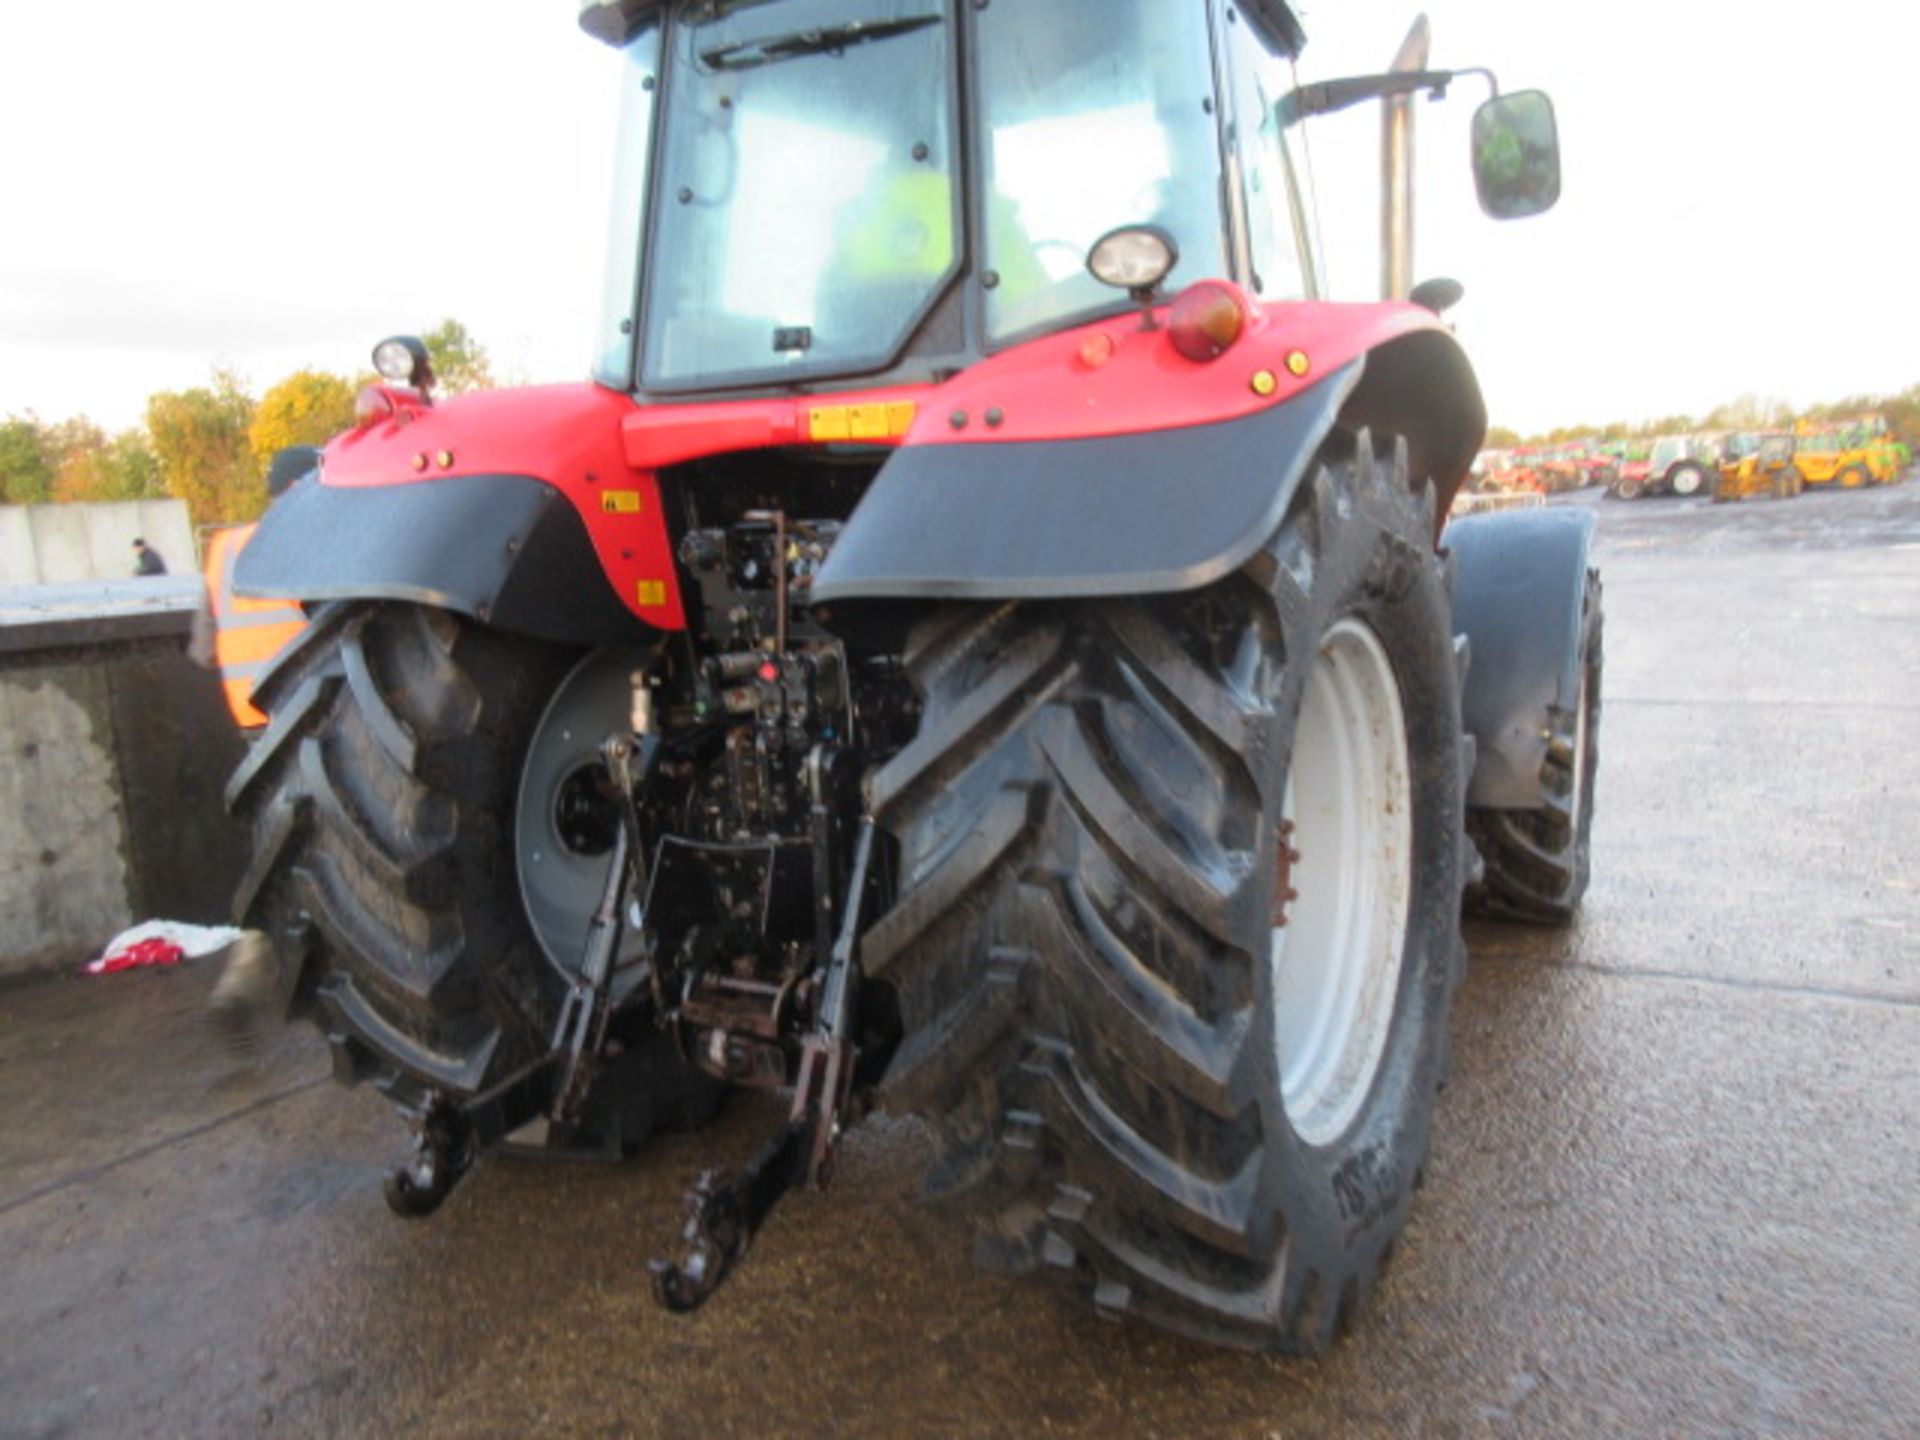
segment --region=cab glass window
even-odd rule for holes
[[[1213,86],[1209,37],[1202,6],[1154,0],[998,0],[975,12],[984,175],[983,233],[987,330],[990,344],[1116,303],[1122,297],[1087,274],[1086,257],[1095,239],[1117,226],[1152,223],[1173,233],[1182,255],[1172,284],[1228,273],[1220,207],[1220,141],[1211,105]]]
[[[657,26],[649,26],[625,46],[614,179],[611,190],[608,247],[604,261],[601,318],[592,375],[603,384],[623,390],[631,386],[634,318],[637,301],[642,222],[657,78],[660,37]]]
[[[1238,11],[1229,6],[1227,32],[1233,101],[1233,127],[1238,143],[1255,291],[1264,299],[1279,300],[1312,298],[1314,291],[1309,268],[1302,260],[1312,242],[1288,145],[1289,131],[1277,120],[1277,102],[1293,88],[1287,62],[1270,55]]]
[[[702,0],[679,11],[669,36],[674,65],[664,97],[642,372],[644,387],[672,391],[856,373],[886,366],[959,269],[957,184],[950,29],[947,0],[786,0],[774,5]]]

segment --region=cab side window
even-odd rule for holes
[[[1285,61],[1269,54],[1235,7],[1229,7],[1226,27],[1236,135],[1242,172],[1256,292],[1264,299],[1275,300],[1314,298],[1309,269],[1301,258],[1311,244],[1309,224],[1301,206],[1287,135],[1276,118],[1276,104],[1292,87]]]

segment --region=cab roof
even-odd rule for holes
[[[642,26],[664,8],[669,0],[579,0],[579,23],[587,33],[610,44],[623,46]],[[1298,56],[1305,43],[1305,35],[1296,16],[1285,0],[1236,0],[1245,16],[1259,33],[1269,49],[1279,53]]]

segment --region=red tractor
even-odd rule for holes
[[[1666,494],[1688,498],[1711,493],[1715,471],[1709,448],[1695,437],[1672,435],[1655,439],[1647,458],[1628,461],[1621,467],[1610,493],[1624,500]]]
[[[784,1092],[788,1119],[736,1173],[703,1178],[679,1250],[654,1268],[659,1299],[686,1310],[713,1293],[787,1188],[826,1182],[840,1136],[872,1105],[927,1116],[943,1139],[928,1191],[971,1207],[988,1261],[1071,1273],[1100,1308],[1229,1344],[1308,1351],[1327,1344],[1374,1283],[1422,1174],[1462,953],[1462,902],[1549,924],[1569,920],[1586,885],[1599,705],[1600,607],[1583,511],[1441,522],[1483,436],[1475,376],[1440,313],[1459,287],[1409,284],[1411,99],[1458,78],[1426,67],[1423,25],[1391,72],[1294,87],[1302,30],[1282,0],[600,0],[582,24],[618,51],[625,90],[613,258],[593,382],[435,400],[424,349],[405,337],[381,344],[357,424],[273,507],[237,565],[238,593],[300,602],[311,621],[252,694],[269,719],[228,789],[256,844],[236,908],[270,943],[279,1001],[323,1028],[341,1081],[371,1080],[411,1117],[416,1149],[387,1185],[396,1211],[427,1213],[490,1147],[512,1136],[631,1152],[659,1125],[699,1125],[730,1087]],[[1298,136],[1311,117],[1370,100],[1387,113],[1387,301],[1325,300]],[[1527,91],[1486,101],[1472,127],[1481,204],[1502,219],[1546,209],[1560,184],[1551,105]]]

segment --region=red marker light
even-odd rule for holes
[[[767,661],[761,665],[758,672],[760,679],[766,682],[772,682],[778,680],[780,673],[778,666],[773,661]]]
[[[354,420],[357,427],[364,429],[394,416],[396,408],[393,398],[385,388],[376,384],[369,384],[360,389],[354,400]]]
[[[1182,291],[1171,307],[1168,326],[1169,337],[1176,350],[1190,361],[1205,362],[1218,358],[1240,338],[1246,326],[1247,312],[1237,293],[1221,282],[1201,281]]]
[[[1104,365],[1112,358],[1115,347],[1112,337],[1102,330],[1083,339],[1078,352],[1081,363],[1089,369],[1097,369]]]

